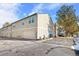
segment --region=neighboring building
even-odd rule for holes
[[[9,37],[22,38],[36,39],[41,39],[45,37],[46,38],[54,36],[53,35],[53,23],[49,15],[47,14],[39,14],[35,13],[35,14],[29,16],[15,22],[7,26],[0,29],[0,36]]]
[[[56,23],[55,23],[54,27],[54,31],[55,35],[53,36],[58,37],[64,37],[65,36],[65,32],[63,28]]]

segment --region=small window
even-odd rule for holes
[[[32,16],[29,21],[29,23],[34,23],[34,17]]]
[[[34,20],[32,18],[32,23],[34,23]]]
[[[30,19],[29,21],[29,25],[31,23]]]
[[[21,24],[24,25],[24,23]]]
[[[31,20],[32,22],[33,24],[34,22],[34,15]]]
[[[14,25],[13,27],[15,27]]]

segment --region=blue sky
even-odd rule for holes
[[[21,4],[20,8],[20,12],[21,11],[23,12],[18,13],[18,18],[22,18],[27,16],[28,15],[32,14],[33,13],[46,13],[50,15],[54,23],[55,21],[56,23],[56,13],[63,4],[64,6],[64,4],[58,3],[57,4],[53,3],[54,4],[46,3],[43,4],[39,3],[27,3],[29,4],[24,3],[26,4]],[[79,5],[78,7],[79,4],[66,4],[67,5],[73,5],[74,7],[75,10],[76,8],[76,14],[79,15],[79,11],[78,13],[79,9]]]
[[[49,14],[53,21],[54,22],[56,22],[56,13],[63,4],[64,6],[64,3],[18,3],[10,4],[12,3],[7,4],[9,3],[5,4],[6,3],[2,4],[1,2],[0,7],[0,27],[6,22],[10,22],[11,23],[21,19],[28,16],[29,15],[36,13],[45,13]],[[71,3],[69,4],[65,4],[68,5],[73,5],[74,7],[75,10],[76,8],[76,13],[79,17],[79,4],[77,3],[73,3],[75,4]]]

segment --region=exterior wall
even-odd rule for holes
[[[37,18],[36,20],[36,15],[32,16],[31,16],[27,18],[26,18],[23,20],[12,25],[12,37],[23,38],[36,39],[36,24]],[[33,16],[34,18],[34,23],[29,23],[29,22],[32,18]]]
[[[44,37],[48,38],[49,36],[48,28],[49,30],[49,27],[52,31],[53,33],[53,28],[49,25],[54,25],[52,24],[51,24],[49,15],[47,14],[38,14],[37,18],[38,16],[38,19],[37,24],[38,22],[37,26],[38,26],[37,32],[38,30],[37,37],[39,39]]]
[[[0,36],[2,36],[2,29],[0,29]]]
[[[54,25],[52,20],[50,16],[49,17],[49,23],[48,27],[49,27],[52,35],[54,38],[55,33],[54,32]]]
[[[2,29],[0,29],[0,36],[2,36]]]
[[[37,22],[37,19],[36,14],[34,15],[27,17],[29,18],[24,18],[24,19],[15,23],[14,23],[11,25],[7,27],[2,28],[0,31],[0,36],[9,37],[22,38],[36,39],[37,27],[36,28],[37,24],[36,26]],[[33,21],[34,22],[31,21],[32,19]],[[29,22],[30,20],[30,24]]]
[[[10,27],[6,27],[2,29],[1,30],[1,34],[0,32],[1,35],[0,36],[9,37],[10,35],[10,31],[12,31],[8,28]]]
[[[11,37],[11,26],[7,27],[5,27],[3,32],[3,36],[7,37]]]
[[[34,14],[32,15],[27,17],[21,20],[11,24],[12,25],[10,25],[6,27],[1,29],[0,32],[0,36],[13,37],[18,38],[22,38],[35,39],[39,39],[45,37],[47,37],[48,38],[50,33],[49,32],[49,28],[51,32],[53,35],[53,24],[51,20],[51,19],[48,14]],[[32,22],[32,20],[33,20],[33,21]]]

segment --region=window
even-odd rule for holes
[[[34,23],[34,20],[32,18],[32,23]]]
[[[31,23],[34,23],[34,16],[32,16],[29,21],[29,25]]]
[[[14,25],[13,27],[15,27]]]
[[[31,19],[32,23],[34,23],[34,15]]]
[[[29,20],[29,25],[31,22],[31,20]]]
[[[24,23],[21,24],[24,25]]]
[[[53,34],[50,28],[48,28],[49,38],[53,36]]]

